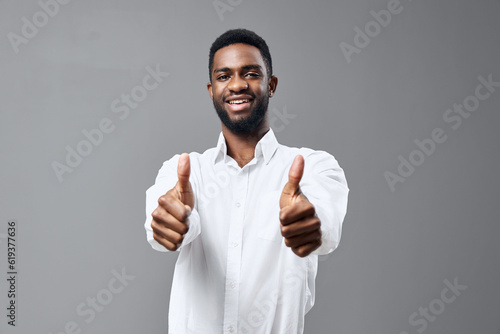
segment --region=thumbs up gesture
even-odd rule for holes
[[[151,225],[153,232],[153,236],[155,240],[169,250],[173,251],[177,250],[189,228],[187,224],[187,220],[190,214],[195,202],[194,196],[191,185],[189,181],[190,171],[190,162],[188,153],[183,153],[179,158],[177,171],[178,179],[176,185],[165,194],[158,199],[159,206],[152,213],[153,219]]]
[[[281,232],[285,240],[286,246],[290,247],[294,253],[300,257],[305,257],[321,246],[321,223],[315,212],[315,208],[301,191],[299,184],[304,172],[304,158],[298,154],[295,158],[289,171],[289,179],[287,183],[284,187],[280,199],[280,212]]]

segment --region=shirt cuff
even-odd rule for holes
[[[185,234],[182,242],[178,250],[189,244],[194,240],[195,240],[197,236],[201,234],[201,229],[200,218],[199,214],[196,209],[197,208],[193,208],[187,222],[189,228],[187,233]]]
[[[341,225],[338,221],[338,217],[329,217],[327,212],[323,209],[321,205],[316,205],[315,203],[311,202],[314,205],[316,213],[321,222],[321,231],[322,235],[321,239],[322,243],[320,247],[311,253],[315,255],[325,255],[330,253],[335,250],[338,246],[340,241],[341,229]],[[336,214],[329,212],[330,216]]]

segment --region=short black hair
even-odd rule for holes
[[[269,78],[273,75],[271,55],[268,46],[264,40],[254,32],[249,30],[240,28],[241,29],[232,29],[225,32],[216,39],[211,46],[209,56],[209,78],[211,82],[211,75],[213,68],[214,55],[221,48],[234,44],[241,43],[253,46],[259,49],[265,63],[268,76]]]

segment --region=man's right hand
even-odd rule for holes
[[[190,162],[188,153],[184,153],[179,157],[177,173],[178,180],[175,186],[164,195],[158,199],[159,206],[152,213],[153,220],[151,224],[154,239],[170,251],[176,251],[181,244],[184,236],[188,230],[187,221],[195,202],[194,196],[191,185],[189,181],[190,171]]]

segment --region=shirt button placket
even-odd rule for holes
[[[227,333],[237,333],[239,293],[240,270],[241,266],[241,250],[243,230],[244,212],[244,204],[246,199],[248,176],[248,169],[245,169],[236,175],[232,176],[233,192],[233,204],[230,208],[231,219],[229,229],[227,248],[226,281],[224,308],[224,327]]]

